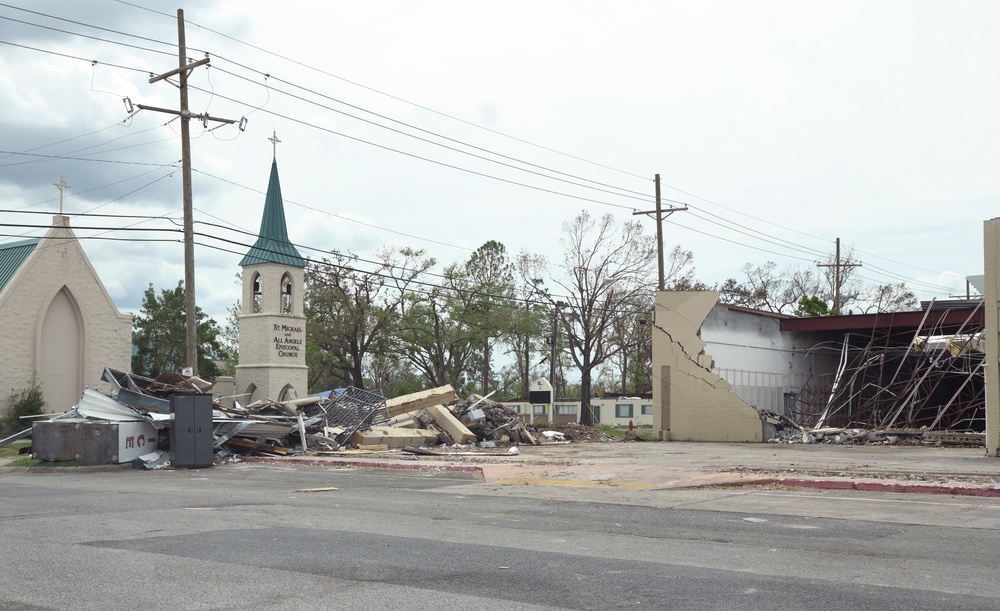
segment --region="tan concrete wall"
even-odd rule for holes
[[[0,333],[6,350],[0,364],[0,411],[7,411],[6,398],[11,389],[26,387],[33,373],[53,372],[43,383],[43,392],[48,403],[47,411],[60,412],[70,408],[82,394],[84,385],[109,392],[111,388],[100,380],[104,367],[130,371],[132,331],[132,316],[118,310],[69,226],[68,217],[58,216],[52,220],[56,227],[43,238],[0,295]],[[72,367],[77,371],[60,374],[60,367]],[[69,332],[76,337],[62,337]],[[59,352],[68,350],[74,354]]]
[[[1000,372],[997,365],[1000,361],[1000,218],[984,221],[984,257],[985,291],[984,299],[985,317],[986,362],[985,373],[986,408],[986,444],[988,456],[997,457],[1000,449]]]
[[[661,291],[657,293],[654,319],[652,368],[654,380],[653,389],[653,428],[661,432],[664,439],[685,441],[762,442],[762,426],[757,411],[736,396],[726,381],[711,372],[712,356],[704,353],[705,344],[698,335],[701,325],[718,301],[718,293],[711,291]]]

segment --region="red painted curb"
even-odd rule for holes
[[[990,497],[1000,497],[1000,488],[984,486],[962,486],[927,484],[914,484],[895,482],[852,481],[834,480],[812,480],[789,478],[776,478],[776,483],[788,486],[827,489],[847,489],[863,491],[934,494],[945,494],[967,496]]]

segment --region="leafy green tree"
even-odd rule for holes
[[[425,379],[430,386],[451,385],[462,394],[469,380],[470,363],[474,362],[482,344],[481,319],[481,305],[474,286],[464,266],[453,264],[444,269],[442,282],[438,285],[407,291],[401,305],[401,317],[398,329],[399,351]]]
[[[377,262],[364,264],[352,253],[337,253],[331,258],[310,264],[306,271],[305,304],[304,310],[307,317],[307,363],[310,368],[310,388],[335,388],[349,385],[365,389],[365,362],[371,356],[393,352],[395,345],[395,329],[400,317],[402,304],[408,285],[434,263],[422,251],[404,250],[382,250]]]
[[[481,374],[480,394],[485,395],[493,388],[493,381],[491,376],[492,362],[492,351],[497,341],[508,336],[514,329],[518,307],[515,303],[515,282],[514,265],[510,260],[503,244],[491,239],[479,247],[465,264],[465,276],[473,293],[472,310],[473,320],[480,351],[479,355]]]
[[[831,314],[829,306],[825,300],[815,295],[811,296],[803,295],[799,300],[795,312],[795,316],[806,317],[827,316]]]
[[[384,395],[388,397],[399,396],[416,392],[422,390],[425,386],[422,378],[407,360],[391,352],[372,354],[367,357],[365,365],[366,377],[366,384],[370,382],[371,388],[381,389]]]
[[[227,308],[227,315],[225,327],[220,330],[219,337],[219,359],[222,365],[220,369],[220,375],[229,376],[235,376],[235,368],[238,364],[239,332],[239,317],[241,310],[241,300],[238,299],[235,303]]]
[[[547,288],[543,277],[546,273],[546,263],[544,257],[532,253],[520,252],[516,264],[519,278],[517,289],[517,294],[521,304],[516,312],[510,333],[507,338],[510,355],[514,357],[516,375],[518,380],[517,396],[524,400],[528,399],[531,381],[531,363],[533,355],[541,352],[546,360],[551,357],[552,342],[556,340],[552,335],[552,322],[554,317],[547,303]],[[558,380],[550,380],[554,389],[558,388]],[[557,379],[559,371],[559,359],[557,355]],[[511,385],[507,387],[512,391],[515,386]]]
[[[134,319],[132,371],[139,375],[154,377],[165,371],[180,372],[186,365],[186,320],[183,282],[179,281],[175,289],[163,289],[158,296],[151,283],[145,291],[141,311]],[[220,375],[220,370],[214,361],[222,357],[223,349],[220,343],[220,330],[215,320],[207,317],[200,307],[196,309],[198,349],[198,367],[199,376],[206,379],[214,379]]]

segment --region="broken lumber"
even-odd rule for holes
[[[433,405],[448,404],[456,399],[455,391],[450,384],[439,387],[386,400],[386,407],[391,417],[396,417],[405,413],[429,407]]]

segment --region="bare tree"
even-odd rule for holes
[[[913,292],[906,287],[904,282],[879,285],[868,289],[861,297],[860,310],[865,314],[874,313],[895,312],[919,309],[920,304]]]
[[[656,245],[654,236],[644,234],[640,223],[634,221],[625,223],[619,228],[610,214],[597,219],[584,211],[572,220],[563,224],[563,234],[560,240],[563,247],[563,260],[559,275],[551,276],[555,289],[564,295],[547,297],[553,305],[562,298],[568,305],[557,309],[562,329],[565,333],[569,353],[581,376],[581,424],[593,425],[593,413],[590,403],[593,371],[621,349],[621,344],[612,341],[615,321],[630,305],[655,289]],[[669,266],[674,279],[684,277],[690,264],[690,252],[674,250],[683,254],[684,264]]]

